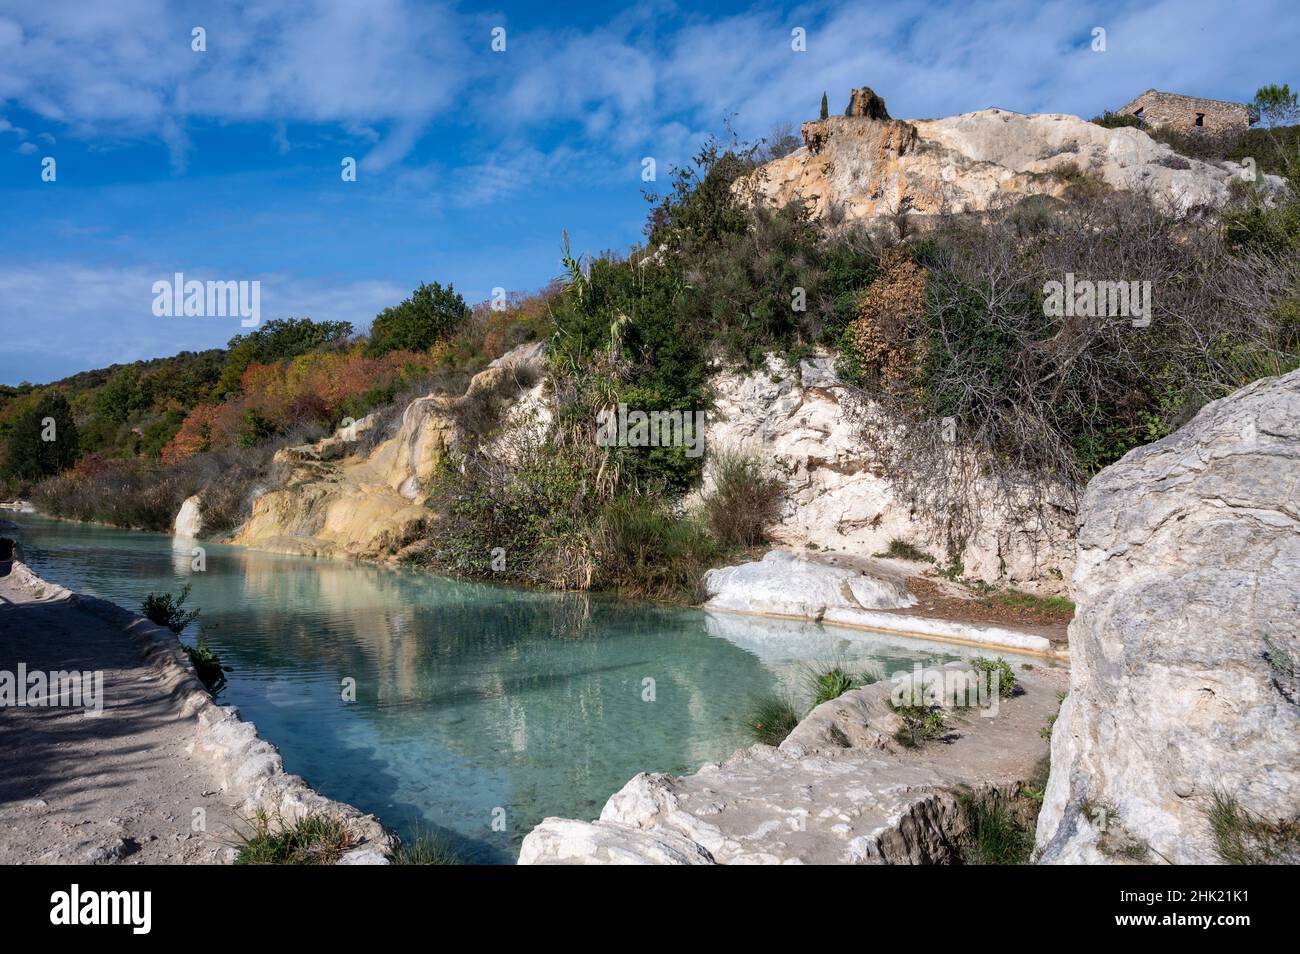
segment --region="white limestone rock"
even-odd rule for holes
[[[552,864],[609,864],[632,865],[659,864],[682,865],[711,865],[714,861],[701,846],[676,833],[664,831],[647,832],[636,828],[611,824],[593,824],[558,818],[547,818],[527,835],[522,845],[518,865]]]
[[[176,538],[189,539],[198,538],[202,531],[201,497],[196,494],[186,499],[182,504],[175,518],[173,534]]]
[[[1024,114],[992,108],[945,118],[914,120],[875,119],[859,116],[834,116],[802,125],[805,147],[764,165],[738,189],[752,184],[757,193],[778,206],[802,197],[818,216],[835,209],[845,222],[880,224],[902,209],[909,217],[984,211],[1032,195],[1063,195],[1078,173],[1093,176],[1113,189],[1145,192],[1174,208],[1219,207],[1228,200],[1231,181],[1242,176],[1243,167],[1233,162],[1211,163],[1177,156],[1171,148],[1135,128],[1105,128],[1076,116],[1061,114]],[[1261,186],[1280,189],[1278,177],[1263,176]]]
[[[1150,845],[1148,860],[1195,864],[1220,862],[1206,813],[1216,792],[1232,797],[1248,812],[1267,821],[1293,817],[1300,806],[1300,703],[1295,674],[1300,652],[1300,370],[1251,385],[1206,407],[1184,428],[1159,442],[1134,450],[1091,481],[1081,507],[1078,565],[1073,579],[1077,611],[1070,628],[1071,692],[1052,733],[1052,772],[1035,839],[1045,863],[1110,862],[1126,860],[1113,846],[1125,842]]]
[[[709,608],[821,620],[830,608],[869,609],[896,609],[915,605],[917,601],[901,582],[872,576],[855,569],[830,565],[786,551],[772,550],[759,561],[708,571],[705,580]]]
[[[785,481],[785,502],[773,534],[778,544],[801,548],[811,544],[820,549],[867,556],[885,550],[895,537],[927,547],[928,526],[893,490],[883,467],[866,452],[858,425],[845,408],[846,394],[828,354],[801,361],[797,369],[770,355],[765,368],[744,374],[726,372],[714,375],[715,409],[707,418],[705,484],[709,484],[717,451],[725,448],[756,455]],[[1052,593],[1064,592],[1073,562],[1073,513],[1062,500],[1055,520],[1043,525],[1033,520],[1019,521],[991,508],[983,514],[983,524],[961,553],[965,575],[989,582],[1009,583]]]

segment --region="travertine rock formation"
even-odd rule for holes
[[[869,119],[886,121],[890,119],[884,100],[869,87],[854,88],[850,96],[850,100],[845,112],[845,116],[857,116]]]
[[[1254,818],[1273,823],[1300,811],[1300,696],[1296,682],[1300,648],[1300,370],[1281,377],[1262,380],[1204,408],[1186,427],[1158,442],[1135,450],[1091,481],[1082,504],[1074,591],[1078,609],[1070,628],[1071,690],[1052,736],[1052,771],[1036,836],[1043,862],[1100,863],[1130,858],[1186,865],[1221,861],[1207,816],[1215,794],[1231,797]]]
[[[811,542],[817,547],[869,556],[886,549],[895,537],[916,543],[942,561],[946,555],[941,547],[930,544],[927,523],[896,495],[883,469],[865,451],[856,425],[844,408],[846,395],[828,355],[803,360],[796,369],[772,357],[767,367],[744,375],[728,373],[715,377],[716,405],[707,422],[706,459],[723,447],[757,455],[785,480],[786,499],[775,534],[779,542],[801,549]],[[1073,515],[1064,499],[1051,526],[988,509],[983,525],[961,553],[965,575],[991,582],[999,581],[1035,586],[1049,592],[1063,591],[1073,564]]]
[[[805,147],[765,165],[743,183],[777,206],[802,197],[819,216],[837,209],[848,222],[882,220],[896,215],[919,216],[988,210],[1030,195],[1060,196],[1087,177],[1114,189],[1146,191],[1178,208],[1222,205],[1228,198],[1229,182],[1242,176],[1243,166],[1229,162],[1217,164],[1181,159],[1168,147],[1135,128],[1108,129],[1074,116],[1059,114],[1026,115],[995,108],[933,120],[891,120],[874,92],[856,89],[848,114],[802,124]]]
[[[515,367],[541,364],[542,347],[539,342],[519,346],[473,377],[464,396],[430,395],[416,399],[405,408],[397,435],[379,444],[370,454],[355,454],[358,439],[374,425],[368,417],[315,444],[281,450],[276,459],[288,470],[280,488],[265,493],[255,502],[251,518],[238,531],[233,542],[264,550],[325,556],[386,557],[397,553],[433,516],[424,505],[430,478],[447,452],[456,448],[462,436],[455,412],[459,405],[495,388]],[[538,403],[536,388],[518,403]]]

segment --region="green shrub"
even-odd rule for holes
[[[792,703],[785,697],[774,695],[757,697],[751,701],[745,720],[746,728],[755,742],[777,746],[793,731],[800,721],[800,715]]]
[[[902,724],[894,735],[895,741],[904,748],[915,748],[927,741],[943,738],[947,731],[947,724],[945,715],[941,707],[907,703],[903,704],[894,704],[891,700],[891,708],[902,719]],[[918,694],[921,687],[917,687]]]
[[[216,654],[202,642],[196,647],[182,646],[195,669],[197,675],[206,688],[213,696],[217,695],[226,684],[225,673],[229,670],[221,664]]]
[[[60,392],[46,392],[35,406],[17,418],[10,429],[3,462],[5,476],[31,481],[58,474],[75,463],[79,450],[78,433],[68,400]]]
[[[1094,117],[1091,122],[1105,128],[1133,127],[1138,128],[1142,127],[1142,122],[1136,115],[1116,113],[1107,110],[1100,116]]]
[[[248,835],[240,834],[234,864],[247,865],[327,865],[336,863],[354,843],[354,839],[344,822],[318,813],[309,814],[291,823],[287,823],[278,816],[273,820],[264,810],[258,810],[253,819],[253,831]]]
[[[901,559],[920,562],[935,562],[934,558],[916,545],[902,538],[895,538],[891,539],[885,551],[875,554],[878,557]]]
[[[369,352],[376,356],[397,350],[426,351],[435,344],[447,338],[471,318],[471,312],[463,297],[456,292],[450,283],[445,288],[437,281],[430,284],[422,283],[409,297],[399,304],[385,309],[374,319],[370,332]]]
[[[142,612],[145,617],[156,624],[167,627],[175,634],[180,634],[188,624],[196,620],[201,612],[197,609],[186,611],[183,606],[191,590],[191,586],[187,584],[182,587],[179,597],[173,597],[172,593],[155,594],[151,592],[142,603]]]
[[[589,588],[595,571],[590,549],[589,526],[598,503],[594,491],[595,475],[588,462],[547,441],[524,439],[507,458],[474,450],[445,457],[431,485],[430,506],[441,514],[435,532],[426,540],[423,560],[448,573],[496,578],[563,588]],[[494,552],[501,554],[503,565],[494,566]]]
[[[614,499],[599,515],[591,537],[591,548],[595,556],[597,586],[626,594],[658,598],[674,598],[694,603],[702,597],[703,576],[721,552],[719,546],[696,517],[674,515],[663,502],[653,498],[628,496]]]
[[[766,542],[768,526],[780,516],[783,486],[779,479],[765,475],[760,459],[728,450],[715,453],[713,467],[713,488],[704,500],[704,513],[710,529],[720,543],[729,547],[751,547]]]
[[[1009,698],[1016,694],[1017,680],[1012,665],[1000,657],[994,660],[979,656],[971,658],[970,663],[975,671],[984,679],[990,679],[995,672],[998,679],[998,689],[1000,697]]]

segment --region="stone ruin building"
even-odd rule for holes
[[[1149,89],[1115,111],[1119,114],[1137,116],[1144,126],[1181,132],[1195,132],[1203,129],[1212,133],[1243,132],[1257,120],[1252,108],[1246,104],[1200,98]]]

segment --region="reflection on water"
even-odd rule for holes
[[[136,608],[147,593],[193,584],[189,604],[203,612],[184,638],[202,637],[233,670],[220,701],[234,705],[281,749],[288,770],[303,775],[323,793],[374,813],[393,828],[436,830],[467,855],[481,861],[513,861],[523,836],[546,815],[593,818],[611,793],[638,771],[690,772],[748,742],[739,722],[752,695],[796,688],[808,662],[842,662],[883,675],[914,663],[954,659],[953,648],[866,633],[569,594],[539,593],[391,568],[275,555],[204,542],[206,570],[194,573],[191,545],[158,535],[76,525],[23,513],[19,533],[33,567],[47,579]],[[342,698],[346,679],[355,679],[356,702]]]

